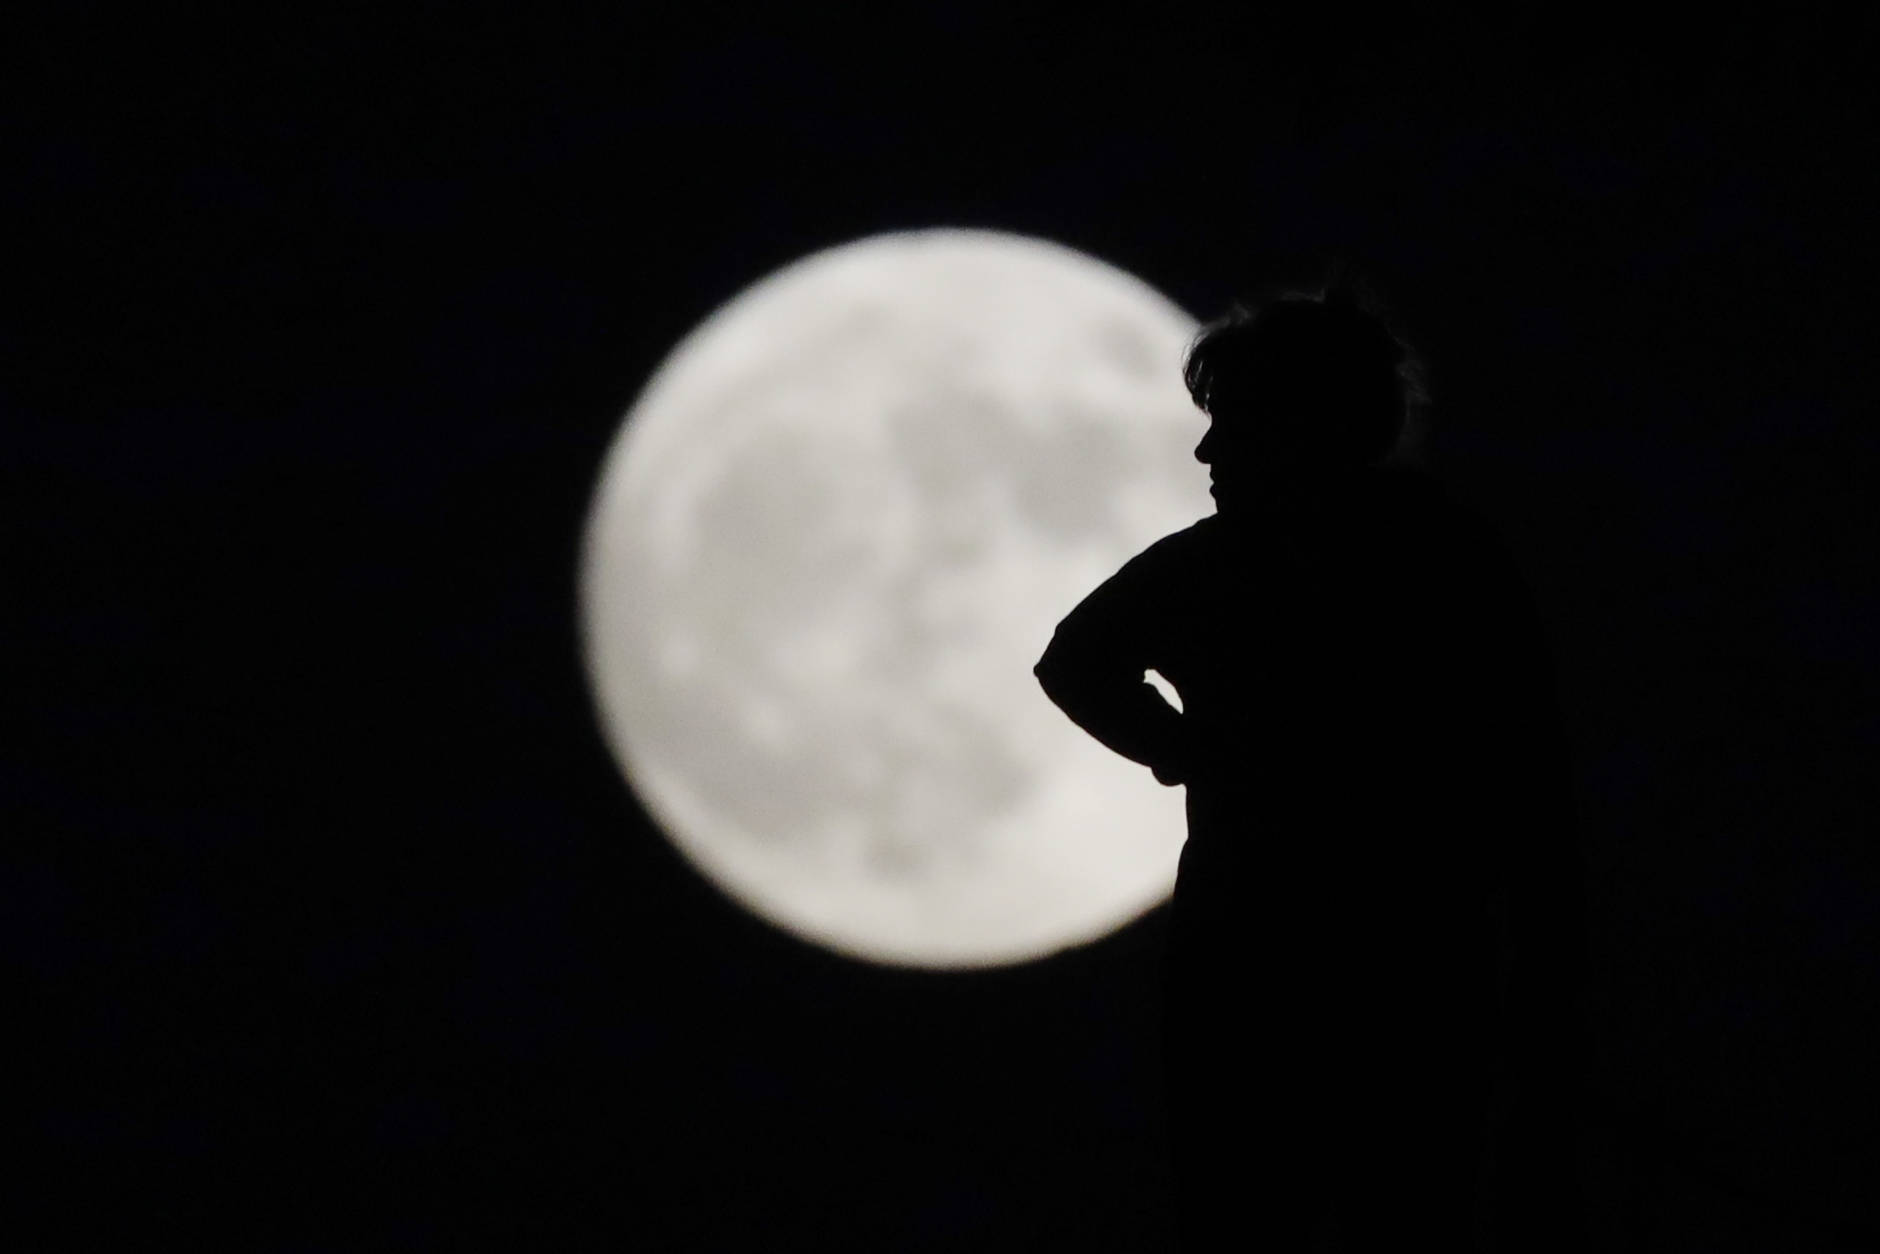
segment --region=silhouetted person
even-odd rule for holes
[[[1186,790],[1188,830],[1173,897],[1166,988],[1167,1082],[1184,1249],[1474,1249],[1486,1227],[1509,1249],[1540,1249],[1571,1240],[1571,1196],[1548,1193],[1544,1180],[1571,1156],[1560,1069],[1578,1061],[1532,1048],[1571,1019],[1571,825],[1549,660],[1526,590],[1490,531],[1400,455],[1416,387],[1405,345],[1337,283],[1325,294],[1278,297],[1211,323],[1189,350],[1184,379],[1211,423],[1195,454],[1210,467],[1217,513],[1152,544],[1064,618],[1035,672],[1050,698],[1097,740]],[[1143,677],[1152,668],[1180,694],[1179,713]]]

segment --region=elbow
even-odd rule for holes
[[[1033,666],[1033,673],[1043,692],[1054,705],[1069,714],[1088,705],[1094,680],[1091,670],[1083,659],[1066,655],[1062,650],[1051,649]]]
[[[1033,667],[1033,675],[1045,693],[1055,702],[1061,704],[1068,677],[1063,658],[1049,648]]]
[[[1057,671],[1050,663],[1049,658],[1042,658],[1032,667],[1032,673],[1042,689],[1049,695],[1053,692],[1054,685],[1057,678]]]

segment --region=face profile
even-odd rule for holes
[[[1294,294],[1253,307],[1237,306],[1202,330],[1191,345],[1183,375],[1196,405],[1211,417],[1209,429],[1195,449],[1195,458],[1210,468],[1211,491],[1221,512],[1228,514],[1309,502],[1362,468],[1384,464],[1399,450],[1415,388],[1407,349],[1378,317],[1359,306],[1355,295],[1335,284],[1319,295]]]
[[[1314,490],[1338,475],[1344,464],[1315,450],[1297,429],[1301,421],[1296,415],[1225,412],[1211,413],[1209,429],[1195,448],[1195,459],[1210,468],[1210,492],[1220,511],[1238,513],[1250,508],[1283,505],[1314,494]]]

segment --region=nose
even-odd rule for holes
[[[1213,456],[1213,432],[1211,428],[1197,444],[1194,450],[1194,455],[1197,461],[1204,465],[1211,464]]]

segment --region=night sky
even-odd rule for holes
[[[5,544],[4,955],[28,1194],[55,1226],[36,1248],[298,1250],[1160,1251],[1171,1219],[1155,1029],[1161,910],[1096,945],[1000,972],[944,975],[866,966],[811,948],[742,913],[690,870],[650,827],[600,742],[576,652],[575,547],[602,453],[646,376],[696,322],[756,278],[811,251],[884,230],[951,224],[1027,232],[1094,253],[1206,319],[1239,292],[1349,257],[1377,283],[1432,366],[1435,473],[1500,527],[1540,604],[1556,649],[1589,882],[1588,1150],[1598,1248],[1843,1250],[1880,1240],[1875,797],[1878,567],[1873,137],[1859,118],[1876,47],[1868,30],[1718,9],[1705,25],[1659,31],[1578,14],[1459,23],[1270,14],[1232,31],[1169,7],[1058,23],[998,4],[834,18],[772,8],[608,6],[575,18],[537,6],[419,5],[182,22],[71,3],[7,39],[7,294],[0,318]]]

